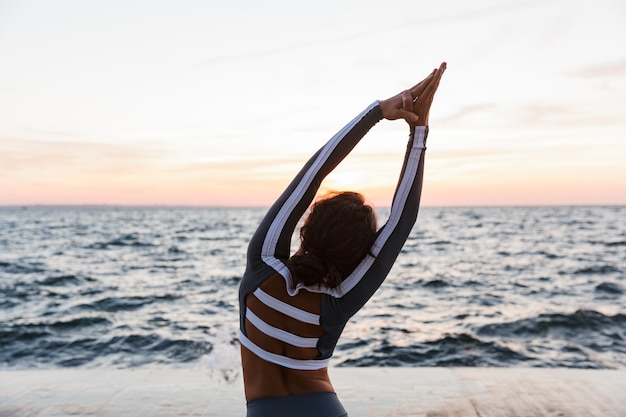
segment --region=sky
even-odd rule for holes
[[[626,204],[626,2],[619,0],[481,0],[397,1],[341,0],[306,2],[270,0],[198,1],[123,0],[91,1],[0,0],[0,205],[62,204],[267,206],[272,203],[304,163],[332,135],[375,100],[388,98],[418,82],[444,60],[449,64],[431,110],[422,204],[427,206],[584,205]],[[380,121],[349,156],[324,182],[323,190],[357,190],[378,206],[389,206],[408,139],[408,127],[403,121]]]

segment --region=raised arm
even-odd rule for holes
[[[403,118],[414,128],[425,115],[419,99],[414,102],[404,92],[389,99],[373,103],[334,136],[310,159],[267,213],[251,240],[248,248],[247,265],[241,288],[244,293],[247,289],[255,288],[268,273],[278,272],[289,281],[291,276],[286,264],[290,254],[290,243],[292,234],[299,220],[312,201],[322,181],[349,153],[365,134],[379,121],[383,118],[391,120]],[[423,81],[412,88],[408,94],[412,94],[425,96],[430,86],[440,78],[435,70]],[[293,285],[288,285],[288,290],[292,291]]]
[[[261,272],[271,269],[280,273],[286,278],[292,277],[285,263],[289,257],[291,236],[299,220],[311,203],[322,181],[349,153],[360,140],[382,117],[381,109],[377,101],[369,106],[335,135],[319,150],[309,160],[270,209],[252,238],[248,248],[247,267],[244,277],[246,287],[250,286],[254,287],[258,283],[246,281],[253,280],[266,275]]]
[[[367,256],[349,277],[335,290],[328,293],[334,297],[325,300],[334,305],[335,316],[344,318],[351,316],[359,310],[382,284],[404,244],[416,220],[420,201],[423,177],[425,145],[428,132],[429,113],[433,98],[446,67],[444,62],[439,68],[435,70],[424,80],[410,89],[386,100],[380,101],[381,109],[384,117],[390,119],[404,118],[410,125],[410,136],[399,180],[396,188],[388,221],[381,229],[371,251],[372,256]]]

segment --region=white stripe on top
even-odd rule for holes
[[[315,325],[320,325],[320,315],[305,311],[279,300],[264,292],[261,288],[257,288],[253,293],[263,304],[275,310],[288,316],[303,322]]]
[[[292,369],[305,370],[316,370],[328,367],[329,359],[300,360],[269,352],[257,346],[245,336],[241,330],[239,330],[239,337],[240,343],[257,356],[266,361],[285,367]]]
[[[263,321],[262,319],[257,316],[247,307],[246,314],[246,318],[258,329],[265,334],[273,338],[297,347],[310,348],[316,348],[319,338],[312,338],[302,337],[272,326]]]

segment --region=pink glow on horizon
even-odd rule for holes
[[[251,184],[234,180],[215,183],[183,181],[173,182],[163,178],[155,178],[154,182],[123,184],[91,183],[56,185],[51,183],[35,184],[28,188],[4,186],[0,205],[146,205],[185,206],[270,206],[285,186],[284,182]],[[514,183],[509,185],[444,183],[426,179],[422,196],[422,206],[506,206],[529,205],[624,205],[624,195],[615,192],[615,185],[609,183],[602,186],[593,185],[584,187],[575,183],[544,184],[528,183]],[[370,188],[361,186],[344,188],[361,192],[376,207],[386,207],[390,205],[393,188]]]

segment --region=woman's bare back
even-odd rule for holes
[[[327,368],[315,370],[302,370],[290,369],[263,360],[242,346],[241,350],[246,396],[247,401],[259,398],[316,392],[335,392],[328,376]],[[322,329],[320,325],[306,324],[294,319],[267,306],[256,298],[255,294],[250,294],[246,300],[247,307],[263,321],[275,327],[298,336],[314,338],[322,335]],[[280,275],[276,274],[261,285],[261,289],[272,297],[305,311],[315,314],[320,314],[320,294],[301,290],[296,296],[289,296],[285,288],[286,282]],[[297,347],[271,337],[260,331],[246,319],[246,330],[249,338],[260,347],[269,352],[297,359],[309,360],[318,357],[320,353],[316,348]]]

